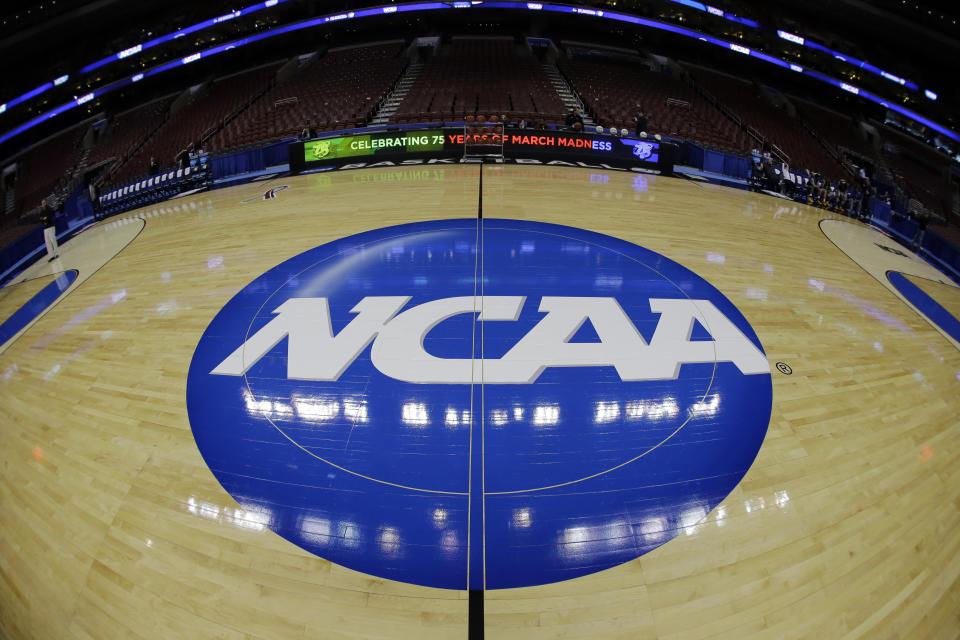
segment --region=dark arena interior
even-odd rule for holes
[[[585,638],[960,638],[960,18],[960,4],[938,0],[615,0],[569,3],[480,0],[442,2],[11,0],[0,7],[0,207],[0,638]]]

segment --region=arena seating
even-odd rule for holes
[[[792,166],[806,168],[819,173],[830,179],[839,179],[849,176],[842,166],[803,128],[798,120],[789,116],[784,110],[776,108],[766,102],[752,83],[699,67],[689,66],[689,71],[697,83],[716,97],[718,101],[732,110],[746,123],[786,153]]]
[[[93,167],[112,159],[121,161],[155,128],[164,121],[175,95],[169,95],[114,116],[107,125],[94,145],[86,162],[87,167]]]
[[[80,126],[59,134],[36,146],[18,159],[18,178],[15,190],[16,196],[15,212],[20,215],[40,205],[41,200],[51,195],[57,185],[75,165],[79,156],[81,143],[86,127]]]
[[[319,131],[332,130],[364,125],[402,73],[407,60],[401,56],[403,44],[391,43],[331,51],[299,72],[292,78],[272,88],[209,141],[209,150],[220,150],[257,142],[298,135],[302,129],[311,124]]]
[[[202,186],[208,176],[206,164],[202,164],[195,167],[167,171],[155,176],[140,179],[114,188],[100,196],[101,214],[106,217],[120,212],[166,200],[186,190]]]
[[[804,121],[825,140],[840,149],[844,148],[870,161],[876,154],[872,146],[857,134],[854,121],[849,117],[806,101],[790,97],[792,102],[797,108],[799,117]]]
[[[740,151],[750,150],[750,139],[744,131],[683,82],[664,73],[652,72],[638,62],[630,62],[625,60],[572,58],[560,61],[558,65],[598,123],[605,127],[614,126],[634,131],[637,106],[641,106],[647,114],[649,132],[684,138],[714,146]]]
[[[400,42],[332,50],[276,83],[281,61],[222,78],[203,87],[190,102],[168,118],[176,93],[112,117],[85,159],[80,146],[88,127],[79,127],[42,143],[21,157],[15,209],[19,215],[38,205],[81,160],[80,168],[109,164],[103,202],[111,212],[151,203],[199,185],[209,174],[205,158],[181,175],[170,169],[178,152],[192,142],[204,141],[204,149],[214,152],[296,135],[307,125],[320,131],[362,126],[402,74],[407,62]],[[467,133],[485,133],[484,126],[500,127],[496,114],[508,114],[508,121],[522,119],[561,123],[566,110],[536,56],[510,38],[462,37],[441,48],[427,63],[391,122],[412,123],[457,119],[468,121]],[[892,170],[906,193],[934,211],[948,216],[951,197],[946,158],[920,142],[898,134],[883,135],[896,145],[878,154],[856,131],[852,120],[841,114],[794,97],[798,119],[770,105],[750,82],[694,65],[689,68],[694,81],[750,126],[787,153],[793,169],[809,168],[833,179],[850,177],[801,123],[801,119],[826,143],[849,150]],[[603,128],[633,129],[638,104],[647,112],[649,131],[743,153],[758,143],[691,84],[668,73],[652,72],[640,59],[578,53],[558,61],[559,68]],[[162,175],[146,178],[151,156],[160,160]],[[790,175],[789,180],[798,191],[803,189],[803,177]],[[481,125],[480,114],[491,120]]]
[[[949,219],[952,198],[948,176],[948,159],[935,150],[918,141],[914,141],[902,135],[889,138],[890,142],[900,149],[900,153],[883,152],[883,160],[895,174],[899,176],[907,195],[918,200],[928,209]]]
[[[39,225],[35,223],[22,224],[18,219],[12,216],[6,216],[0,220],[0,248],[7,247],[32,230],[39,228]]]
[[[960,228],[954,227],[948,227],[940,225],[931,225],[931,229],[948,241],[952,243],[957,247],[960,247]]]
[[[155,157],[162,167],[173,167],[175,155],[191,143],[201,141],[222,126],[225,120],[236,113],[269,84],[281,63],[278,62],[217,80],[191,102],[169,118],[163,125],[113,176],[114,182],[146,174],[149,168],[150,159]]]
[[[886,138],[905,153],[895,153],[883,152],[881,159],[897,176],[907,195],[918,200],[932,211],[945,215],[949,210],[951,196],[947,176],[947,158],[921,142],[912,140],[905,136],[893,134],[885,130]],[[811,103],[794,99],[800,117],[805,121],[826,140],[840,148],[845,148],[872,162],[877,162],[877,153],[870,144],[856,134],[852,120],[840,114]]]
[[[394,123],[463,120],[467,114],[505,114],[509,120],[543,120],[549,123],[559,123],[563,121],[565,110],[559,96],[533,54],[509,38],[485,39],[456,38],[428,59],[409,93],[390,120]]]

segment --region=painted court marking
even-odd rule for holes
[[[820,221],[819,226],[824,235],[841,251],[873,277],[906,305],[919,315],[956,348],[960,350],[960,341],[926,312],[935,308],[923,304],[923,297],[905,295],[904,290],[911,291],[913,289],[897,287],[887,276],[888,272],[896,272],[942,283],[946,286],[955,287],[942,273],[907,248],[880,232],[868,226],[842,220],[826,219]]]
[[[61,301],[75,290],[131,243],[144,228],[146,222],[141,218],[128,218],[99,224],[81,233],[60,246],[60,258],[49,263],[44,257],[26,269],[18,278],[6,286],[12,286],[34,278],[69,271],[75,271],[77,275],[65,288],[57,289],[55,297],[46,296],[43,300],[47,305],[8,337],[0,346],[0,354],[4,351]]]

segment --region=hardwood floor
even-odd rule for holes
[[[764,442],[747,474],[716,508],[678,524],[672,540],[628,562],[568,581],[485,591],[486,638],[957,638],[960,630],[960,349],[868,270],[896,269],[923,279],[937,273],[897,244],[904,257],[873,247],[874,232],[857,222],[786,200],[673,178],[590,169],[486,165],[483,169],[483,224],[502,218],[573,226],[634,243],[679,263],[719,289],[754,327],[772,368],[773,408]],[[199,452],[186,406],[188,369],[202,335],[224,305],[255,278],[292,257],[339,238],[395,224],[477,218],[480,167],[438,165],[343,171],[281,178],[189,196],[102,222],[64,245],[58,270],[78,268],[82,274],[60,300],[0,352],[0,636],[7,638],[467,638],[468,591],[427,587],[379,577],[327,561],[288,541],[225,490]],[[44,279],[0,290],[0,314],[10,315]],[[951,284],[913,280],[956,315],[959,288]],[[240,203],[278,185],[289,185],[276,199]],[[821,229],[821,220],[843,236],[843,252]],[[866,268],[846,255],[860,248]]]

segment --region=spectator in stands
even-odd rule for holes
[[[834,181],[828,181],[825,194],[826,204],[826,208],[830,211],[837,211],[839,191],[838,184]]]
[[[777,170],[773,162],[769,161],[764,161],[764,180],[766,188],[771,191],[781,192],[780,175],[778,175]]]
[[[200,147],[200,143],[199,141],[190,145],[189,158],[189,167],[195,167],[199,164],[200,154],[203,151]]]
[[[871,199],[876,197],[877,193],[876,188],[870,183],[868,183],[862,192],[861,209],[861,219],[866,220],[870,218],[871,214],[870,203]]]
[[[158,162],[155,157],[151,157],[149,165],[149,176],[157,176],[160,172],[160,166]]]
[[[849,204],[849,196],[847,182],[843,179],[842,179],[836,183],[835,211],[846,215]]]
[[[846,214],[850,206],[851,198],[851,185],[848,184],[845,179],[841,179],[838,184],[838,211],[842,213]]]
[[[573,130],[577,132],[582,132],[583,128],[583,126],[581,122],[575,122],[572,127]],[[542,126],[543,124],[542,128],[547,128],[545,124],[541,120]]]
[[[583,127],[583,120],[581,112],[579,108],[571,109],[565,120],[566,126],[573,128],[577,128],[574,126],[578,124],[580,125],[578,129],[580,131]]]
[[[59,252],[56,235],[56,212],[54,208],[49,205],[47,199],[42,199],[39,212],[48,256],[48,262],[55,260],[59,257]]]
[[[854,189],[852,196],[851,215],[856,218],[863,220],[867,219],[868,208],[866,204],[865,192],[860,189]]]
[[[816,206],[822,206],[823,200],[823,180],[821,176],[815,172],[811,171],[807,170],[809,180],[808,191],[808,204]]]
[[[175,159],[178,169],[187,169],[190,165],[190,155],[193,150],[193,143],[190,143],[189,145],[178,153]]]
[[[855,188],[851,190],[849,195],[848,214],[851,217],[859,219],[863,218],[863,201],[862,194]]]
[[[642,108],[638,107],[637,111],[637,115],[635,117],[635,132],[638,137],[642,133],[647,131],[648,123],[647,115]]]
[[[761,158],[752,164],[751,169],[751,178],[750,182],[751,190],[760,192],[766,171],[766,162]]]
[[[524,129],[528,128],[528,124],[526,120],[522,117],[516,127],[520,129]]]
[[[202,166],[206,161],[207,156],[207,152],[202,148],[202,143],[198,140],[194,145],[195,150],[193,155],[191,157],[191,166]]]
[[[796,174],[792,173],[787,162],[782,165],[781,185],[783,194],[795,200],[800,200],[797,196],[799,189],[795,181]]]
[[[828,180],[818,173],[817,175],[819,179],[819,187],[820,191],[818,199],[818,205],[822,208],[829,208],[830,202],[831,185],[829,180]]]

